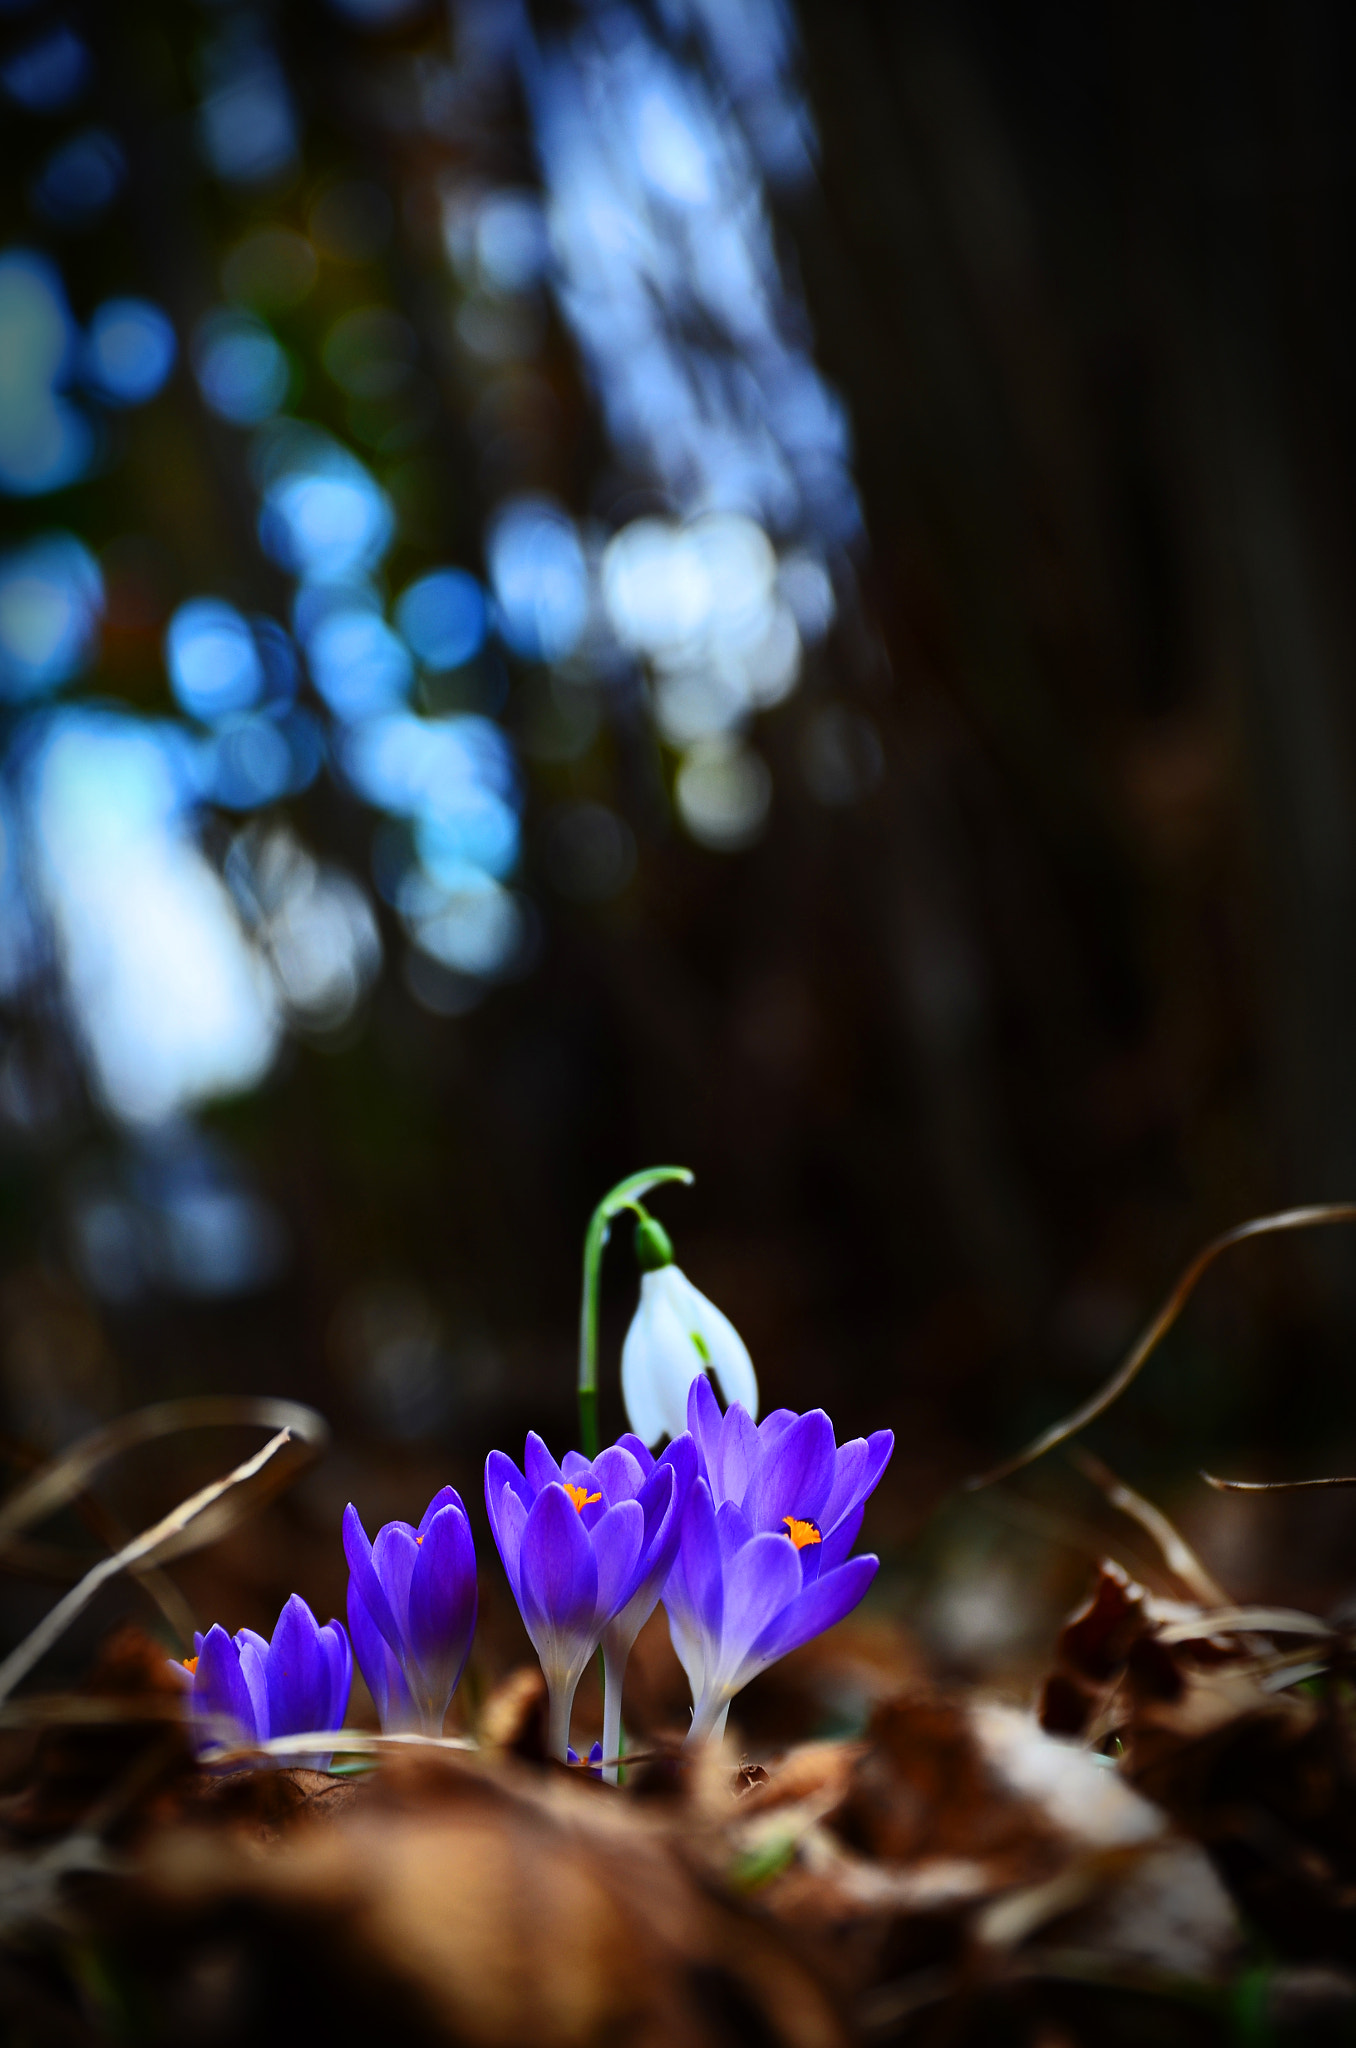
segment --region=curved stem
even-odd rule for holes
[[[629,1176],[613,1188],[598,1205],[590,1219],[584,1245],[578,1377],[578,1397],[581,1449],[589,1460],[598,1456],[597,1377],[599,1306],[602,1256],[610,1233],[611,1222],[620,1211],[632,1206],[651,1188],[667,1181],[691,1184],[694,1175],[684,1167],[657,1167]]]

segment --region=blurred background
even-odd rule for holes
[[[1144,8],[892,0],[0,0],[0,1419],[11,1476],[127,1408],[182,1392],[282,1393],[322,1409],[337,1445],[288,1498],[181,1573],[200,1620],[267,1625],[288,1590],[342,1612],[339,1512],[410,1516],[448,1478],[468,1495],[486,1562],[487,1657],[516,1654],[478,1497],[486,1449],[570,1439],[580,1243],[591,1206],[625,1172],[677,1159],[697,1184],[655,1197],[684,1268],[746,1335],[769,1405],[828,1406],[841,1437],[889,1424],[900,1446],[866,1533],[886,1559],[874,1612],[905,1619],[949,1669],[1017,1669],[1086,1578],[1104,1511],[1066,1463],[968,1500],[957,1483],[1093,1391],[1201,1241],[1258,1209],[1356,1195],[1356,747],[1351,560],[1356,499],[1356,206],[1350,133],[1356,22],[1331,0]],[[1198,1466],[1276,1476],[1356,1464],[1356,1254],[1333,1230],[1232,1256],[1094,1443],[1125,1476],[1174,1510],[1236,1593],[1335,1601],[1354,1572],[1350,1498],[1212,1502]],[[130,1524],[227,1463],[221,1435],[129,1461],[106,1491]],[[604,1429],[621,1428],[615,1363],[637,1284],[624,1231],[605,1271]],[[0,1581],[0,1625],[12,1640],[53,1597],[50,1582]]]

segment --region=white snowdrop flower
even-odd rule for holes
[[[692,1381],[709,1368],[726,1406],[739,1401],[755,1420],[759,1409],[757,1380],[748,1349],[728,1318],[693,1285],[672,1259],[668,1236],[647,1217],[637,1232],[637,1250],[643,1266],[640,1301],[624,1342],[621,1367],[623,1399],[632,1429],[650,1447],[665,1436],[676,1437],[686,1428],[687,1393]]]

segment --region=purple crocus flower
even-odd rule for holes
[[[678,1554],[663,1596],[676,1651],[689,1677],[694,1704],[689,1743],[722,1733],[730,1701],[758,1672],[842,1619],[863,1597],[879,1567],[876,1556],[849,1557],[863,1517],[865,1501],[878,1483],[894,1447],[889,1430],[838,1447],[826,1413],[775,1410],[758,1426],[737,1402],[722,1417],[708,1381],[701,1377],[689,1390],[688,1421],[702,1467],[685,1508]]]
[[[195,1638],[196,1657],[188,1663],[192,1711],[202,1728],[204,1748],[337,1729],[343,1724],[352,1683],[352,1656],[346,1631],[337,1619],[320,1628],[306,1601],[293,1594],[284,1605],[270,1640],[246,1628],[231,1636],[219,1624]]]
[[[503,1452],[491,1452],[485,1469],[486,1502],[492,1531],[522,1618],[539,1657],[549,1692],[551,1753],[567,1759],[570,1715],[578,1680],[601,1641],[606,1664],[604,1755],[616,1758],[622,1675],[636,1632],[655,1604],[675,1557],[680,1487],[685,1492],[695,1469],[696,1451],[687,1437],[677,1439],[658,1464],[641,1461],[631,1440],[611,1447],[592,1462],[571,1451],[561,1466],[534,1432],[527,1437],[523,1472]]]
[[[348,1616],[356,1658],[376,1704],[384,1731],[441,1735],[445,1713],[466,1665],[477,1617],[476,1559],[470,1525],[462,1500],[452,1487],[443,1487],[430,1502],[417,1529],[402,1521],[385,1524],[370,1544],[353,1504],[344,1510],[343,1541],[349,1567]]]

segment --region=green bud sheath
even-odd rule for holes
[[[655,1271],[673,1262],[673,1248],[671,1240],[661,1224],[647,1214],[643,1214],[637,1223],[634,1238],[635,1255],[642,1272]]]

